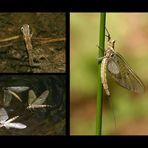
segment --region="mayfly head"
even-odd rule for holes
[[[29,36],[30,34],[30,29],[28,24],[24,24],[21,28],[21,30],[24,36]]]

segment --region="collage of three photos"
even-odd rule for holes
[[[148,36],[148,13],[112,13],[98,12],[84,13],[50,12],[16,13],[0,13],[0,107],[0,135],[148,135],[148,112],[147,108],[148,102],[148,93],[147,89],[148,79],[147,75],[148,71],[146,67],[148,56],[147,52],[148,48],[147,42]]]

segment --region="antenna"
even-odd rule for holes
[[[111,39],[110,33],[109,32],[105,26],[105,29],[107,33],[107,35],[105,35],[108,39],[109,42]]]
[[[111,36],[109,32],[105,26],[105,29],[107,33],[107,35],[105,35],[108,39],[109,46],[110,44],[114,50],[115,48],[115,40],[112,40],[111,42]]]

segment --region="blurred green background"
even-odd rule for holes
[[[108,80],[109,88],[111,93],[111,97],[109,99],[105,94],[103,100],[103,111],[102,134],[105,135],[135,135],[144,134],[148,135],[148,93],[147,89],[148,83],[148,13],[107,13],[106,20],[106,26],[109,31],[111,35],[112,39],[116,40],[115,50],[121,54],[125,58],[127,62],[142,80],[145,86],[145,93],[141,94],[135,94],[117,85],[114,81],[109,78]],[[96,121],[96,108],[97,86],[97,72],[98,74],[97,65],[98,48],[99,38],[99,27],[100,13],[71,13],[70,16],[70,129],[71,135],[95,135]]]

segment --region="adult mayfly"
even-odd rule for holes
[[[9,106],[10,103],[12,99],[12,95],[13,96],[21,102],[22,102],[22,100],[17,93],[20,93],[29,89],[29,87],[27,86],[10,86],[12,87],[7,87],[3,88],[4,92],[4,99],[3,97],[4,106]]]
[[[65,40],[64,36],[63,38],[57,38],[53,39],[49,38],[41,38],[37,37],[39,38],[32,37],[33,35],[30,30],[30,28],[28,24],[23,24],[21,28],[21,31],[23,35],[23,39],[25,42],[26,49],[28,54],[28,59],[30,67],[31,66],[35,66],[35,64],[33,61],[34,59],[33,53],[35,53],[34,46],[34,44],[44,44],[57,42],[61,42],[65,41]],[[16,42],[18,40],[22,39],[22,37],[18,35],[17,36],[13,36],[5,39],[0,39],[0,43],[8,43],[1,46],[0,47],[3,47],[12,46],[14,42]],[[36,64],[37,67],[39,65],[37,64]],[[34,42],[33,44],[31,43]],[[38,52],[40,51],[39,49]]]
[[[27,127],[27,126],[21,123],[16,122],[15,124],[15,122],[11,123],[11,122],[15,120],[20,116],[16,116],[8,120],[7,119],[9,118],[7,113],[5,109],[3,108],[1,108],[0,111],[0,128],[4,126],[5,127],[8,129],[11,128],[23,129]]]
[[[46,107],[50,107],[50,105],[45,105],[47,104],[43,105],[43,104],[48,96],[49,92],[49,90],[45,90],[37,99],[37,96],[36,96],[34,91],[33,90],[29,90],[28,98],[29,96],[28,101],[29,107],[28,105],[27,109],[42,108]]]
[[[108,46],[105,50],[104,52],[104,56],[101,65],[101,78],[103,86],[105,91],[108,96],[110,95],[110,93],[107,82],[106,73],[108,69],[108,71],[109,75],[121,86],[128,89],[128,90],[132,91],[136,93],[139,93],[144,92],[144,86],[142,82],[135,72],[132,69],[127,63],[121,55],[114,50],[115,40],[112,40],[111,42],[111,37],[107,29],[106,30],[108,35],[106,35],[108,38]],[[100,61],[103,58],[99,58]]]

